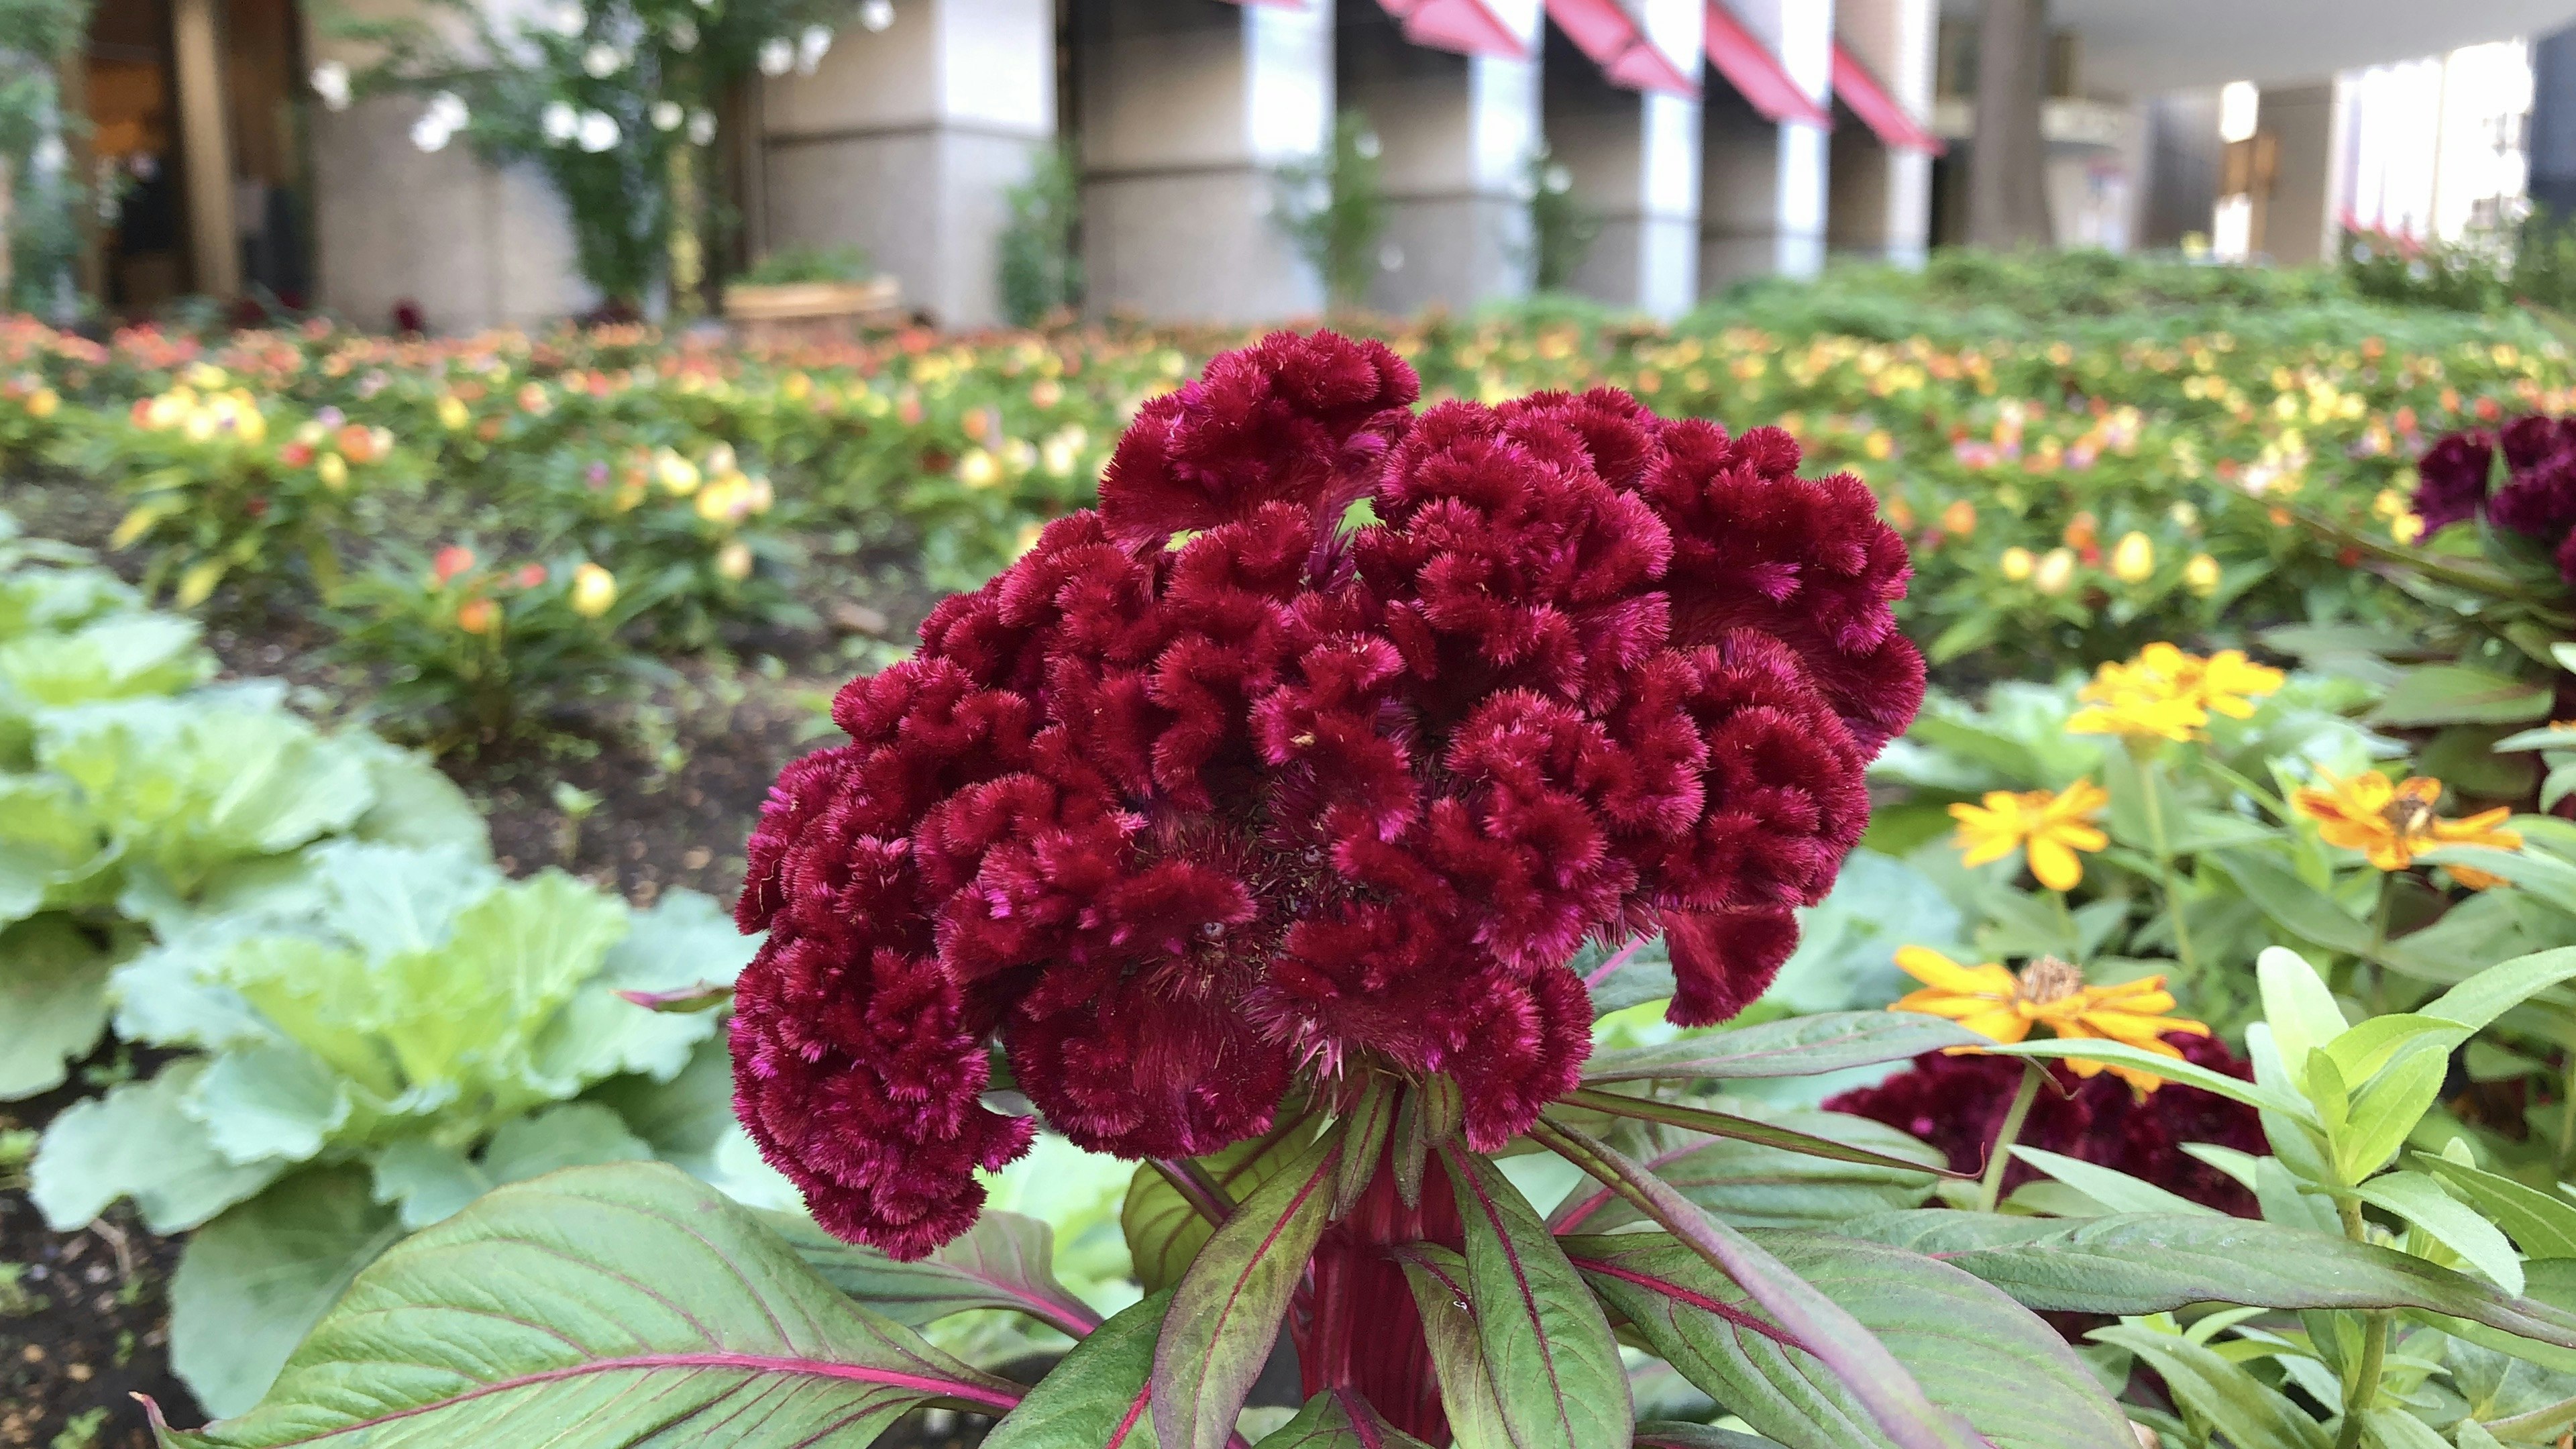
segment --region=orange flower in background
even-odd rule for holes
[[[1965,499],[1956,499],[1946,506],[1941,516],[1941,525],[1945,532],[1957,537],[1965,537],[1973,534],[1977,523],[1977,513],[1974,505]]]
[[[439,549],[434,556],[432,572],[435,583],[440,586],[450,583],[459,575],[473,568],[477,557],[471,549],[458,545],[450,545]]]
[[[466,600],[457,610],[456,621],[459,628],[468,634],[482,635],[491,631],[498,619],[498,609],[490,599],[479,597]]]
[[[2000,860],[2017,848],[2027,848],[2030,871],[2045,888],[2063,893],[2082,881],[2083,868],[2077,852],[2097,852],[2108,846],[2107,836],[2091,822],[2109,799],[2108,792],[2088,780],[2076,782],[2063,791],[1987,792],[1981,805],[1953,803],[1948,812],[1959,823],[1955,838],[1965,865],[1973,867]]]
[[[2180,1061],[2181,1052],[2161,1039],[2166,1032],[2210,1035],[2206,1024],[2164,1014],[2177,1005],[2161,974],[2098,987],[2087,984],[2079,968],[2050,955],[2031,961],[2017,974],[1994,962],[1967,967],[1925,947],[1908,945],[1896,953],[1896,965],[1926,985],[1893,1003],[1889,1009],[1941,1016],[2003,1044],[2023,1041],[2035,1026],[2046,1026],[2058,1039],[2116,1041]],[[2107,1067],[2142,1097],[2161,1086],[2161,1079],[2132,1067]],[[2099,1074],[2107,1064],[2070,1058],[2065,1064],[2083,1078]],[[1946,1049],[1949,1056],[1977,1051],[1974,1046]]]
[[[2436,810],[2444,788],[2438,779],[2414,776],[2394,783],[2378,769],[2341,779],[2320,767],[2318,774],[2324,788],[2303,788],[2293,793],[2293,808],[2319,822],[2321,836],[2330,844],[2362,852],[2374,867],[2386,873],[2410,869],[2417,855],[2449,844],[2464,844],[2518,851],[2523,841],[2517,832],[2495,828],[2512,814],[2508,807],[2498,807],[2456,820],[2443,820]],[[2505,883],[2501,877],[2469,867],[2451,865],[2448,871],[2464,886],[2479,890]]]

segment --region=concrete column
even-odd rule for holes
[[[1847,115],[1831,134],[1827,242],[1835,250],[1918,268],[1924,259],[1929,236],[1932,192],[1932,156],[1924,150],[1890,148]],[[1833,17],[1835,38],[1905,112],[1928,130],[1932,112],[1938,15],[1935,0],[1836,0]]]
[[[176,0],[172,10],[174,67],[194,291],[214,297],[231,297],[240,291],[240,261],[234,216],[233,173],[215,0]]]
[[[2261,220],[2258,249],[2276,263],[2287,265],[2327,261],[2335,257],[2340,207],[2336,192],[2338,167],[2336,86],[2329,80],[2302,86],[2264,86],[2260,100],[2260,127],[2273,138],[2274,170],[2270,190],[2257,207]]]
[[[1744,277],[1772,274],[1807,277],[1820,272],[1825,254],[1829,137],[1823,126],[1797,120],[1774,122],[1754,109],[1712,66],[1706,74],[1699,285],[1711,294]],[[1756,41],[1769,50],[1798,89],[1821,107],[1829,105],[1835,0],[1719,0]]]
[[[2047,151],[2041,127],[2048,44],[2045,0],[1983,0],[1977,34],[1977,81],[1969,192],[1969,241],[1983,247],[2047,246],[2052,240],[2046,180]]]
[[[1150,319],[1243,323],[1319,312],[1323,303],[1321,283],[1275,223],[1278,166],[1319,156],[1328,142],[1334,107],[1334,0],[1238,5],[1219,0],[1088,0],[1074,9],[1077,122],[1084,190],[1083,229],[1088,306],[1096,313],[1122,312]]]
[[[1524,189],[1529,158],[1539,144],[1541,99],[1540,66],[1536,57],[1460,56],[1412,43],[1376,0],[1350,0],[1339,11],[1336,46],[1339,105],[1366,115],[1382,143],[1381,180],[1389,206],[1385,265],[1367,300],[1376,308],[1401,314],[1436,305],[1458,311],[1490,297],[1520,295],[1528,291],[1530,270],[1529,210]],[[1540,14],[1535,0],[1494,8],[1534,49]]]
[[[1600,216],[1600,230],[1573,278],[1573,291],[1668,318],[1691,308],[1698,296],[1701,106],[1695,98],[1655,92],[1636,93],[1610,85],[1593,62],[1551,27],[1545,43],[1544,124],[1553,157],[1571,174],[1574,196]],[[1647,0],[1645,32],[1687,77],[1700,73],[1698,0]]]
[[[2534,77],[2534,103],[2528,130],[2529,176],[2527,190],[2531,201],[2559,223],[2576,217],[2576,25],[2535,38],[2530,51]]]
[[[771,80],[762,86],[761,230],[768,247],[859,245],[903,286],[905,306],[926,311],[944,326],[989,326],[1001,320],[997,288],[997,242],[1007,221],[1006,190],[1022,180],[1055,133],[1055,17],[1051,0],[896,0],[894,23],[883,32],[847,31],[812,76]]]

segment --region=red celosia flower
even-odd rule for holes
[[[1669,1014],[1686,1025],[1725,1019],[1763,990],[1796,939],[1792,908],[1819,900],[1866,822],[1865,763],[1920,705],[1922,664],[1890,617],[1909,564],[1856,479],[1801,480],[1788,435],[1660,420],[1617,391],[1412,412],[1416,377],[1379,343],[1283,333],[1212,362],[1200,382],[1148,403],[1119,446],[1094,511],[1059,518],[1009,571],[933,610],[914,658],[843,689],[833,715],[851,739],[784,772],[752,840],[740,924],[770,935],[741,981],[733,1032],[740,1115],[829,1229],[914,1257],[965,1228],[982,1201],[971,1172],[1015,1157],[1032,1127],[981,1106],[993,1038],[1048,1123],[1087,1148],[1128,1156],[1201,1154],[1262,1131],[1299,1080],[1327,1093],[1363,1069],[1457,1080],[1471,1144],[1497,1148],[1574,1083],[1591,1038],[1588,996],[1564,963],[1580,943],[1666,931],[1680,987]],[[1378,521],[1344,528],[1363,497]]]
[[[2255,1110],[2196,1088],[2171,1084],[2142,1099],[2110,1073],[2082,1079],[2063,1066],[2052,1066],[2055,1088],[2039,1093],[2018,1142],[2125,1172],[2203,1204],[2242,1216],[2258,1215],[2254,1197],[2231,1177],[2180,1150],[2187,1143],[2210,1143],[2260,1155],[2269,1151]],[[1910,1133],[1942,1150],[1954,1171],[1981,1172],[2025,1069],[2017,1059],[1990,1055],[1945,1056],[1934,1052],[1876,1086],[1846,1092],[1825,1102],[1828,1109],[1870,1118]],[[2178,1032],[2163,1037],[2191,1063],[2249,1081],[2252,1068],[2213,1038]],[[2007,1189],[2040,1175],[2018,1161],[2006,1170]]]

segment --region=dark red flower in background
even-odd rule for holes
[[[2483,514],[2498,528],[2534,539],[2550,548],[2562,579],[2576,585],[2576,419],[2534,414],[2516,418],[2496,431],[2466,430],[2441,437],[2418,463],[2419,482],[2413,506],[2427,534]],[[2502,453],[2505,477],[2489,491],[2497,454]]]
[[[2169,1083],[2142,1099],[2109,1072],[2082,1079],[2063,1066],[2051,1066],[2055,1088],[2039,1092],[2018,1142],[2128,1173],[2207,1206],[2242,1216],[2260,1215],[2253,1196],[2231,1177],[2181,1150],[2185,1143],[2210,1143],[2262,1156],[2269,1151],[2255,1109],[2195,1088]],[[1933,1052],[1877,1085],[1829,1098],[1825,1108],[1871,1118],[1914,1135],[1942,1150],[1955,1171],[1981,1173],[2025,1069],[2021,1060],[1991,1055],[1948,1056]],[[2176,1032],[2163,1037],[2192,1063],[2250,1082],[2252,1069],[2214,1038]],[[2007,1191],[2040,1174],[2018,1161],[2006,1170]]]
[[[763,809],[737,919],[769,936],[741,979],[732,1031],[740,1116],[832,1232],[916,1257],[970,1225],[983,1198],[972,1174],[1016,1157],[1033,1128],[981,1105],[997,1038],[1018,1087],[1075,1143],[1124,1156],[1202,1154],[1265,1130],[1296,1083],[1329,1095],[1370,1070],[1457,1080],[1472,1145],[1497,1148],[1574,1083],[1591,1039],[1588,995],[1564,963],[1579,943],[1666,931],[1680,986],[1669,1015],[1690,1026],[1725,1019],[1762,991],[1796,940],[1791,908],[1820,899],[1867,820],[1864,765],[1921,703],[1922,663],[1891,620],[1909,562],[1857,479],[1802,480],[1788,435],[1661,420],[1615,390],[1411,412],[1418,381],[1383,345],[1281,332],[1141,410],[1103,478],[1100,509],[1059,518],[1009,571],[932,611],[914,658],[844,688],[832,713],[851,740],[791,765]]]

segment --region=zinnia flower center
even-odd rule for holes
[[[2084,988],[2084,977],[2078,968],[2055,956],[2043,956],[2029,963],[2018,976],[2018,994],[2031,1005],[2043,1006],[2076,995]]]
[[[2428,832],[2435,819],[2435,811],[2432,805],[2414,795],[2398,795],[2384,808],[2382,815],[2400,840],[2411,839]]]

